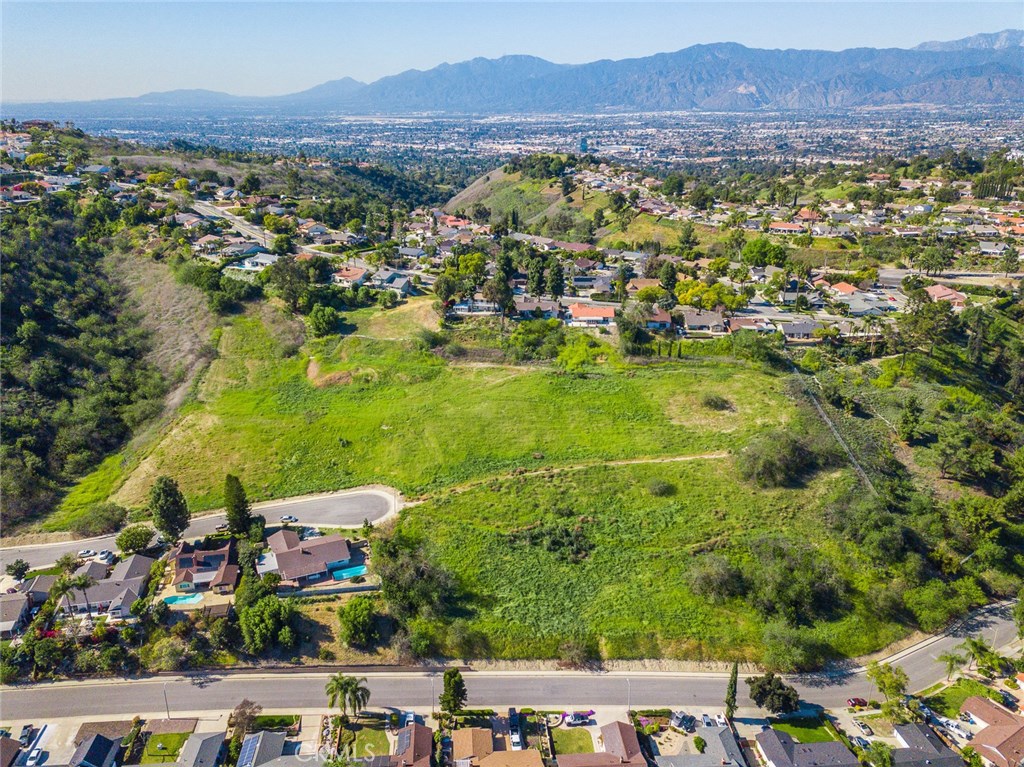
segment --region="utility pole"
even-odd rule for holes
[[[163,685],[163,695],[164,696],[166,717],[169,721],[171,717],[170,714],[169,707],[167,695],[167,684],[166,681]]]
[[[631,709],[631,680],[627,676],[626,680],[627,684],[627,718]]]

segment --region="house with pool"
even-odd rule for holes
[[[325,536],[304,540],[293,530],[283,529],[266,538],[268,549],[261,554],[256,563],[257,572],[262,576],[268,573],[277,573],[281,578],[281,586],[298,588],[322,582],[329,579],[341,580],[364,574],[366,570],[365,566],[352,566],[352,551],[348,540],[340,535]]]
[[[233,594],[240,575],[234,539],[229,539],[217,549],[201,549],[187,542],[181,542],[169,552],[168,559],[173,569],[172,583],[175,591],[185,595],[208,590],[218,594]],[[183,599],[169,604],[191,604]]]

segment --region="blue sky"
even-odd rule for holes
[[[366,81],[412,68],[425,69],[443,63],[522,52],[565,63],[642,56],[702,43],[734,41],[753,47],[786,48],[910,47],[925,40],[950,39],[1024,25],[1021,2],[903,0],[898,2],[573,2],[260,2],[48,2],[37,0],[2,1],[2,97],[4,101],[94,99],[181,88],[204,88],[242,95],[268,95],[292,92],[347,75]]]

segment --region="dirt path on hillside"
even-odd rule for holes
[[[517,470],[445,488],[444,492],[461,493],[495,481],[568,473],[603,466],[622,466],[642,464],[654,464],[684,462],[698,460],[716,460],[726,458],[731,454],[725,450],[720,452],[649,458],[618,459],[607,461],[596,461],[557,467],[550,467],[526,471]],[[421,498],[418,502],[429,498],[429,494]]]

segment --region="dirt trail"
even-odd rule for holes
[[[564,466],[543,468],[526,471],[513,471],[445,488],[444,492],[461,493],[492,482],[518,478],[567,473],[602,466],[618,466],[683,462],[698,460],[714,460],[727,458],[730,454],[727,450],[719,452],[650,458],[642,458],[620,459],[605,461],[600,460]]]

